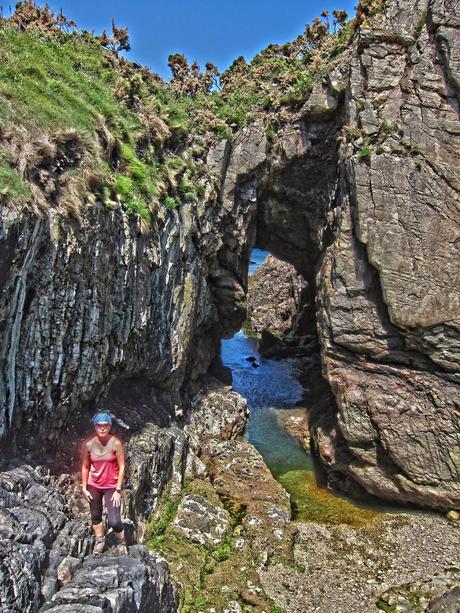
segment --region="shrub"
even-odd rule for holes
[[[164,206],[169,209],[173,209],[180,205],[180,201],[176,196],[176,198],[169,196],[167,196],[164,200]]]
[[[382,123],[380,126],[380,131],[385,134],[389,134],[394,132],[396,129],[396,127],[392,124],[386,122],[382,122]]]
[[[365,161],[369,162],[371,158],[372,153],[372,149],[368,146],[364,146],[359,150],[358,155],[359,159]]]

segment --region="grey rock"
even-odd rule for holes
[[[83,611],[108,611],[112,613],[148,613],[152,612],[171,613],[177,611],[178,602],[176,589],[170,580],[166,563],[142,546],[132,546],[128,556],[116,557],[106,556],[87,559],[81,568],[77,569],[72,580],[59,590],[48,603],[39,610],[56,612],[64,610]]]
[[[180,504],[174,520],[172,526],[176,531],[184,535],[193,542],[211,547],[217,546],[223,539],[230,529],[230,515],[225,509],[217,507],[201,496],[197,495],[187,495],[182,500]]]
[[[186,426],[186,431],[200,439],[213,438],[223,440],[234,439],[242,433],[245,427],[249,413],[247,402],[244,398],[229,387],[221,384],[216,380],[208,379],[206,385],[192,400],[189,422]]]

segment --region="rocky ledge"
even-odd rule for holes
[[[58,613],[62,612],[83,613],[97,612],[118,613],[160,613],[177,611],[177,590],[170,580],[169,571],[165,561],[141,546],[136,545],[129,548],[129,556],[114,556],[91,557],[75,568],[73,578],[62,587],[40,611]]]
[[[129,556],[115,557],[111,546],[102,558],[92,557],[93,537],[89,521],[89,510],[81,495],[78,479],[67,474],[55,476],[47,468],[18,464],[0,473],[0,609],[6,613],[35,613],[39,610],[72,611],[148,612],[152,611],[171,612],[177,611],[177,587],[171,580],[166,563],[140,546],[130,547]],[[180,489],[186,470],[187,447],[185,434],[179,429],[161,429],[150,423],[127,444],[128,467],[127,487],[124,492],[123,513],[127,538],[131,541],[142,538],[145,521],[154,508],[160,494],[167,484]]]

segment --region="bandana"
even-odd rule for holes
[[[106,423],[110,425],[112,425],[112,419],[108,413],[102,412],[97,412],[92,419],[92,422],[94,426],[101,423]]]

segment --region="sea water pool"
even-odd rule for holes
[[[298,378],[301,362],[294,358],[264,359],[257,350],[258,340],[245,334],[242,329],[231,338],[221,342],[221,355],[224,365],[231,369],[233,378],[233,388],[248,401],[250,415],[244,437],[257,448],[275,478],[283,485],[290,495],[294,519],[361,525],[373,520],[377,514],[375,507],[362,506],[344,497],[335,494],[321,484],[321,473],[311,454],[283,428],[281,417],[283,411],[297,406],[303,395],[303,390]],[[249,273],[252,274],[264,261],[269,253],[256,249],[252,252]],[[251,362],[247,358],[256,359]]]

